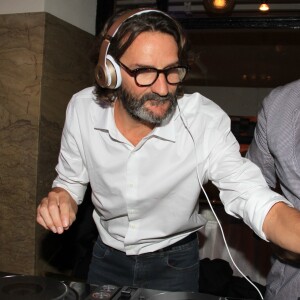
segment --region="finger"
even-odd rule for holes
[[[47,200],[48,198],[47,206],[44,213],[44,219],[48,227],[49,226],[53,232],[56,232],[60,234],[64,231],[63,227],[63,223],[61,218],[60,209],[60,204],[63,193],[57,192],[57,190],[52,190],[48,195]]]
[[[40,206],[38,206],[37,211],[37,222],[43,227],[48,230],[50,230],[50,228],[48,228],[48,227],[39,211],[40,210]]]
[[[71,225],[75,219],[75,215],[71,205],[70,202],[71,201],[72,201],[68,195],[61,195],[59,202],[60,218],[62,222],[62,226],[66,229],[68,229]]]
[[[52,220],[53,225],[56,229],[57,233],[61,234],[64,230],[63,227],[63,223],[61,218],[60,209],[60,205],[58,201],[58,197],[54,197],[56,198],[50,198],[48,204],[48,210],[51,220],[51,221],[49,220],[50,223]]]
[[[47,221],[52,222],[53,226],[55,226],[57,233],[63,233],[64,231],[63,221],[61,217],[61,205],[64,201],[61,193],[58,193],[54,191],[51,191],[48,195],[48,205],[47,209],[51,219]]]
[[[51,230],[52,232],[57,233],[57,231],[56,227],[53,222],[53,220],[48,207],[49,203],[49,201],[47,197],[43,199],[37,209],[37,219],[38,223],[42,225],[45,229]]]

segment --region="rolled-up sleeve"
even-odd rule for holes
[[[229,118],[224,118],[217,128],[215,135],[216,143],[212,150],[209,171],[209,176],[213,183],[217,186],[220,191],[220,198],[223,203],[227,213],[238,218],[242,218],[247,225],[259,236],[266,241],[266,237],[263,232],[262,228],[265,217],[273,205],[281,201],[285,202],[289,205],[291,205],[283,196],[272,191],[268,186],[260,170],[256,165],[246,158],[242,157],[239,152],[239,145],[232,133],[230,131],[230,122]]]
[[[66,119],[62,135],[60,152],[57,167],[56,165],[57,176],[53,183],[52,187],[61,187],[68,191],[77,203],[78,205],[82,202],[89,180],[87,171],[84,160],[83,152],[83,148],[78,119],[79,119],[74,103],[76,99],[72,98],[68,106],[66,113]]]

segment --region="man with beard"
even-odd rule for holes
[[[78,205],[82,201],[88,182],[92,190],[92,200],[95,207],[93,218],[100,234],[95,244],[87,282],[99,284],[106,283],[118,286],[130,286],[172,291],[198,291],[199,261],[198,242],[196,233],[207,221],[198,213],[199,205],[198,200],[202,184],[210,180],[219,188],[221,199],[228,213],[245,221],[261,238],[269,240],[300,253],[299,228],[299,217],[284,198],[269,189],[258,167],[240,155],[239,145],[230,130],[230,119],[216,104],[199,94],[183,95],[180,85],[184,79],[188,69],[186,65],[186,43],[184,34],[178,23],[165,13],[155,10],[142,9],[118,14],[109,20],[100,37],[99,56],[96,68],[96,85],[75,94],[68,105],[58,164],[56,170],[58,174],[53,184],[53,189],[41,202],[37,209],[37,220],[44,228],[60,234],[74,222]]]

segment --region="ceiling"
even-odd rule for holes
[[[157,7],[167,12],[178,20],[186,30],[189,37],[191,52],[190,59],[191,71],[187,79],[187,84],[192,85],[223,86],[268,87],[274,87],[300,78],[300,0],[269,0],[270,12],[262,13],[257,9],[261,1],[249,0],[236,0],[232,12],[212,14],[206,11],[203,1],[166,1],[162,0],[152,1],[148,0],[140,1],[116,0],[115,5],[115,10],[140,6]]]
[[[114,5],[116,10],[129,8],[146,7],[156,7],[169,13],[172,14],[184,15],[188,17],[199,15],[207,15],[214,16],[208,12],[205,3],[211,3],[215,0],[191,0],[187,1],[171,0],[142,0],[144,1],[136,0],[114,0]],[[276,13],[281,14],[285,13],[290,14],[296,13],[300,11],[300,0],[266,0],[270,7],[269,13],[274,14]],[[252,13],[255,14],[262,14],[257,10],[262,1],[260,0],[225,0],[225,4],[226,2],[230,3],[233,2],[233,8],[229,15],[234,15],[239,13],[248,14]]]

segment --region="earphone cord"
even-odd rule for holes
[[[237,270],[256,290],[258,293],[261,299],[264,300],[264,298],[260,291],[254,283],[241,271],[235,262],[232,256],[226,240],[224,232],[221,224],[217,216],[209,198],[205,190],[204,189],[200,179],[198,168],[198,158],[195,141],[194,138],[187,125],[183,118],[179,105],[177,105],[179,110],[180,116],[181,119],[191,138],[193,142],[196,160],[196,169],[197,177],[199,185],[205,196],[211,210],[216,220],[221,231],[222,237],[227,251],[229,255],[230,259]]]

